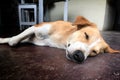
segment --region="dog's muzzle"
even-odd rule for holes
[[[84,53],[80,50],[77,50],[75,51],[71,54],[68,52],[66,56],[67,56],[67,58],[76,62],[80,63],[84,61],[85,59]]]

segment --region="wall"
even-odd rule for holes
[[[91,21],[97,24],[99,29],[99,30],[103,30],[104,20],[106,5],[106,0],[70,0],[69,2],[68,17],[70,18],[67,20],[73,22],[76,16],[81,15],[85,17]],[[55,6],[50,12],[50,20],[53,21],[61,19],[63,19],[63,12],[64,2],[58,2],[54,4],[56,5]]]

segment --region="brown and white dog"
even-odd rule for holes
[[[11,46],[14,46],[18,43],[29,42],[39,46],[46,46],[59,48],[67,50],[66,51],[66,57],[70,60],[74,61],[75,62],[82,62],[89,56],[95,56],[101,53],[107,53],[105,52],[112,53],[116,53],[120,52],[120,51],[110,48],[108,44],[104,41],[97,27],[94,23],[92,23],[85,18],[81,16],[78,16],[75,21],[74,23],[67,22],[63,21],[47,22],[44,22],[37,25],[35,25],[27,29],[18,35],[8,38],[0,38],[0,44],[7,43]]]

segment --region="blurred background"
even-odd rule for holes
[[[0,3],[0,37],[12,36],[17,34],[24,30],[26,28],[32,25],[33,24],[42,22],[43,21],[39,21],[39,14],[43,13],[44,14],[40,16],[42,17],[44,22],[54,21],[59,20],[64,20],[65,11],[64,6],[65,8],[65,2],[66,0],[43,0],[43,5],[41,5],[40,0],[39,1],[37,0],[3,0]],[[120,8],[119,3],[120,5],[120,0],[67,0],[68,1],[67,4],[66,11],[67,9],[66,15],[67,13],[67,21],[73,22],[75,20],[76,16],[80,15],[85,17],[92,22],[96,23],[97,24],[100,31],[120,31]],[[26,21],[28,22],[23,24],[26,24],[25,28],[21,29],[21,24],[22,21]],[[30,6],[29,10],[25,5],[30,5],[33,4],[36,6]],[[20,5],[24,6],[23,7],[23,10],[22,8],[20,12],[19,9]],[[43,8],[43,9],[41,12],[39,8],[42,8],[42,7],[39,6],[43,6]],[[23,17],[22,20],[21,22],[20,20],[21,18],[19,17]],[[36,10],[34,13],[34,9]]]

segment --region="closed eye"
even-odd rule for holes
[[[69,48],[70,44],[70,42],[68,45]]]
[[[85,31],[84,35],[85,33],[85,37],[88,41],[89,40],[89,36]]]
[[[97,54],[97,51],[93,50],[92,52],[95,54]]]

